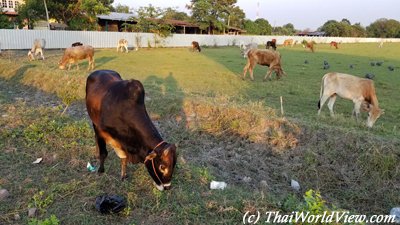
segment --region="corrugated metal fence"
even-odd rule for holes
[[[332,41],[345,43],[372,42],[400,42],[400,39],[363,38],[324,37],[279,36],[253,36],[231,35],[206,35],[184,34],[175,34],[163,40],[156,38],[154,34],[148,33],[109,32],[89,31],[64,31],[42,30],[12,30],[2,29],[0,32],[0,49],[31,49],[34,39],[46,39],[46,44],[45,48],[52,49],[65,48],[71,46],[71,44],[78,41],[92,46],[96,48],[116,48],[117,41],[122,38],[127,39],[129,43],[129,47],[136,47],[139,42],[139,47],[155,47],[157,42],[157,46],[170,47],[185,47],[190,46],[192,41],[198,41],[203,46],[221,46],[238,45],[241,43],[246,43],[255,42],[261,45],[274,38],[277,39],[277,44],[282,44],[285,39],[292,39],[301,42],[303,39],[316,41],[318,43],[328,43]]]

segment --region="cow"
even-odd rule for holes
[[[275,51],[277,47],[276,46],[276,39],[272,39],[271,41],[267,41],[266,45],[266,49],[269,49],[271,46]]]
[[[28,51],[28,57],[29,61],[35,60],[35,56],[38,56],[40,53],[40,55],[43,61],[44,59],[43,48],[45,47],[45,43],[46,43],[45,39],[35,39],[32,47],[31,50]]]
[[[265,66],[269,66],[268,72],[267,73],[264,78],[264,82],[268,76],[270,80],[272,71],[275,71],[277,75],[277,79],[281,78],[281,74],[286,75],[281,66],[281,56],[279,52],[271,50],[265,49],[251,49],[247,54],[247,63],[243,71],[243,78],[244,80],[248,70],[249,70],[251,80],[254,80],[253,74],[253,70],[256,64],[262,65]]]
[[[305,40],[302,41],[303,47],[308,48],[312,51],[310,52],[314,52],[314,45],[316,44],[315,41],[312,41],[308,42]]]
[[[318,103],[318,115],[320,115],[321,109],[325,102],[329,99],[328,106],[331,116],[334,116],[333,107],[337,96],[353,101],[354,103],[353,115],[358,119],[360,113],[360,109],[366,110],[369,114],[367,121],[367,126],[371,128],[374,124],[377,119],[384,113],[384,110],[380,109],[377,98],[373,81],[369,79],[361,78],[352,75],[335,72],[324,74],[321,82],[320,99]]]
[[[196,51],[197,50],[199,52],[201,52],[201,49],[199,43],[196,41],[192,41],[192,51]]]
[[[109,70],[99,70],[93,72],[88,76],[86,86],[86,103],[87,111],[92,122],[95,135],[96,147],[96,151],[100,164],[98,171],[99,174],[104,173],[104,162],[108,154],[106,144],[112,146],[121,161],[121,179],[123,180],[127,178],[126,171],[127,163],[144,163],[158,190],[167,190],[171,188],[171,181],[177,159],[176,154],[176,148],[175,144],[170,144],[163,140],[147,113],[144,100],[145,96],[145,91],[141,82],[137,80],[123,80],[117,72]]]
[[[250,43],[245,45],[244,45],[242,49],[241,47],[241,54],[242,54],[244,58],[246,58],[248,53],[251,49],[256,49],[258,48],[258,44],[253,42]]]
[[[291,48],[294,44],[294,40],[292,39],[287,39],[283,42],[283,46],[287,47],[285,46],[291,46]]]
[[[117,44],[117,52],[119,52],[120,48],[122,53],[123,51],[123,47],[125,50],[127,54],[128,52],[128,41],[125,39],[120,39]]]
[[[384,43],[384,40],[382,39],[379,44],[378,47],[378,48],[382,48]]]
[[[80,42],[76,42],[72,44],[71,47],[74,47],[80,46],[84,45]]]
[[[62,58],[59,63],[59,68],[63,70],[65,69],[66,64],[70,64],[68,66],[68,70],[70,70],[71,64],[72,64],[76,63],[77,67],[78,71],[79,70],[79,66],[77,62],[84,59],[88,58],[89,63],[88,70],[88,71],[92,69],[93,70],[95,65],[94,60],[94,48],[91,46],[87,45],[83,45],[83,46],[70,47],[65,49],[64,54]]]
[[[330,47],[336,47],[334,48],[338,49],[338,43],[334,41],[330,42]]]

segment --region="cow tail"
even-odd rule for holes
[[[318,103],[318,108],[319,110],[321,106],[320,105],[323,92],[324,85],[325,81],[326,75],[324,75],[321,81],[321,82],[320,97]]]
[[[200,45],[199,44],[198,49],[200,53],[201,51]]]

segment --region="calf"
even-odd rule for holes
[[[128,41],[125,39],[120,39],[117,44],[117,51],[118,53],[120,48],[122,53],[123,51],[123,47],[125,50],[127,54],[128,52]]]
[[[253,74],[253,70],[256,64],[262,65],[265,66],[269,66],[269,69],[267,73],[264,78],[264,82],[268,76],[270,80],[272,71],[275,71],[277,75],[277,79],[281,78],[281,74],[286,75],[281,66],[281,56],[279,52],[270,50],[255,49],[251,49],[248,53],[247,57],[248,59],[246,66],[244,67],[243,74],[243,78],[244,80],[248,70],[250,70],[250,76],[251,80],[254,80]]]
[[[355,115],[356,119],[359,117],[360,110],[361,108],[369,113],[367,121],[367,126],[372,127],[375,122],[384,112],[384,110],[380,109],[376,95],[374,84],[372,80],[368,79],[361,78],[347,74],[332,72],[334,73],[328,73],[324,75],[321,82],[320,99],[318,103],[318,115],[320,115],[321,110],[325,102],[329,99],[328,106],[331,116],[334,116],[333,108],[337,95],[343,98],[353,101],[354,103],[353,115]]]
[[[87,79],[86,88],[86,103],[87,111],[92,122],[96,141],[96,149],[100,164],[98,173],[104,173],[104,162],[108,154],[106,144],[111,145],[121,160],[121,179],[126,179],[126,167],[128,162],[135,163],[144,163],[157,188],[161,191],[170,189],[171,185],[171,181],[176,162],[176,148],[174,144],[170,144],[164,141],[151,120],[146,110],[144,99],[145,91],[141,82],[136,80],[122,80],[120,76],[117,72],[108,70],[102,70],[91,73]]]
[[[289,46],[293,46],[294,42],[294,40],[292,39],[287,39],[283,42],[283,46],[286,46],[284,47]]]
[[[44,59],[43,48],[44,48],[46,41],[45,43],[45,39],[36,39],[35,38],[34,43],[31,49],[31,50],[28,51],[28,55],[29,61],[35,60],[35,56],[39,55],[40,54],[43,61]]]
[[[77,63],[80,59],[81,60],[88,58],[89,63],[88,70],[88,71],[92,69],[93,70],[95,65],[94,60],[94,48],[91,46],[87,45],[83,45],[83,46],[70,47],[65,49],[64,54],[62,58],[59,63],[59,68],[63,70],[64,70],[67,63],[69,64],[68,66],[68,70],[70,70],[71,64],[72,64],[76,63],[77,65],[77,69],[79,69],[79,65]]]
[[[196,51],[197,50],[199,52],[201,52],[201,49],[199,43],[195,41],[192,41],[192,51]]]

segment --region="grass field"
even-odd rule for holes
[[[284,70],[288,75],[279,80],[261,81],[266,72],[266,67],[256,66],[254,81],[240,79],[245,62],[237,47],[203,48],[202,53],[194,53],[184,48],[142,49],[138,52],[120,53],[106,49],[95,51],[96,69],[109,69],[118,71],[124,79],[137,79],[144,83],[147,97],[146,106],[153,120],[166,140],[178,144],[178,163],[171,191],[159,192],[153,187],[151,179],[141,164],[128,166],[128,181],[119,181],[119,160],[111,150],[106,163],[106,173],[102,176],[86,171],[87,161],[96,163],[94,137],[83,101],[87,70],[87,61],[80,63],[80,70],[60,71],[57,64],[63,53],[58,50],[47,50],[45,61],[28,62],[24,52],[3,52],[0,61],[0,187],[8,190],[12,195],[0,203],[0,224],[36,224],[54,216],[63,224],[239,224],[247,211],[253,212],[278,211],[289,213],[295,210],[308,210],[318,213],[324,210],[346,209],[355,214],[386,214],[400,202],[400,130],[400,98],[398,94],[400,75],[400,43],[385,43],[384,48],[377,48],[377,44],[341,44],[338,50],[319,43],[314,54],[298,46],[290,48],[277,47],[282,56]],[[320,118],[316,116],[321,77],[331,71],[349,73],[362,77],[367,73],[373,73],[380,106],[386,111],[370,130],[365,127],[366,115],[358,123],[351,117],[353,103],[339,98],[335,105],[336,118],[331,118],[326,107]],[[102,215],[94,209],[95,197],[103,193],[117,194],[126,198],[129,206],[118,215]],[[228,188],[222,191],[208,189],[211,179],[228,182]],[[26,218],[29,207],[39,208],[36,220]],[[290,179],[296,179],[301,185],[300,193],[290,189]],[[43,157],[43,163],[36,165],[31,163],[38,157]],[[330,70],[323,70],[323,60],[329,61]],[[383,61],[383,66],[371,66],[370,62]],[[280,114],[280,99],[282,95],[284,115]],[[395,67],[394,71],[387,70],[389,65]],[[322,199],[317,197],[316,192],[321,192]],[[310,208],[313,202],[318,208]],[[17,213],[21,219],[14,220]]]

